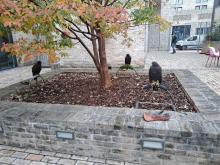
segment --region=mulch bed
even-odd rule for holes
[[[44,103],[49,103],[56,104],[54,103],[64,104],[96,106],[117,107],[135,107],[136,101],[145,102],[151,102],[146,104],[140,104],[141,108],[148,109],[159,109],[172,110],[172,108],[159,103],[171,103],[171,98],[169,94],[163,90],[155,91],[151,90],[146,91],[142,88],[149,83],[147,75],[121,74],[116,76],[112,76],[112,86],[108,89],[104,89],[100,87],[100,83],[99,76],[95,73],[64,73],[57,75],[52,78],[47,80],[43,83],[38,84],[31,87],[27,87],[23,90],[15,95],[10,96],[9,100],[29,102]],[[183,91],[181,84],[179,84],[174,74],[168,74],[163,78],[163,82],[167,87],[173,98],[173,103],[176,107],[176,111],[192,112],[196,112],[196,110],[189,100],[185,93]]]

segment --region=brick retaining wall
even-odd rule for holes
[[[219,103],[220,98],[191,73],[186,71],[177,71],[176,74],[188,93],[194,101],[201,113],[189,113],[165,112],[170,114],[171,118],[168,122],[144,122],[143,117],[143,112],[156,112],[147,110],[123,108],[114,108],[70,105],[48,104],[20,103],[0,101],[0,124],[2,128],[0,131],[0,144],[5,144],[19,147],[40,149],[65,153],[102,158],[124,160],[128,162],[155,165],[164,160],[179,160],[184,161],[183,164],[220,164],[220,130]],[[159,140],[164,142],[164,149],[160,150],[144,149],[142,146],[143,140]],[[73,134],[73,139],[66,140],[57,138],[56,136],[58,132],[67,132]]]

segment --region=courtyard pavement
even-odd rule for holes
[[[5,88],[3,87],[9,86],[18,82],[22,82],[21,81],[34,77],[32,76],[32,72],[31,70],[32,66],[26,66],[24,67],[19,67],[6,70],[4,70],[0,71],[0,88]],[[51,70],[52,69],[47,68],[43,68],[41,72],[41,73],[45,73]]]
[[[95,158],[93,157],[81,156],[69,154],[58,153],[54,152],[37,150],[33,149],[26,149],[15,147],[3,145],[0,145],[0,165],[141,165],[139,164],[131,163],[117,160],[105,159]],[[159,164],[153,164],[156,165],[196,165],[195,163],[191,163],[191,160],[186,160],[181,157],[178,157],[174,160],[161,160]],[[145,165],[152,165],[152,162],[147,163],[146,161]]]

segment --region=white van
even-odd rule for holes
[[[195,35],[188,37],[183,40],[179,40],[176,44],[176,48],[181,49],[179,50],[193,49],[197,49],[202,47],[202,44],[206,37],[206,35]]]

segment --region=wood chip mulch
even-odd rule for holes
[[[171,93],[170,97],[169,93],[163,90],[155,91],[151,89],[146,91],[142,88],[149,83],[147,75],[121,74],[116,76],[112,76],[112,86],[108,89],[104,89],[100,87],[100,82],[99,75],[95,73],[63,73],[58,75],[57,75],[52,78],[45,81],[45,83],[41,83],[37,85],[32,86],[31,88],[27,86],[25,89],[19,92],[15,95],[10,96],[10,100],[18,101],[31,102],[41,103],[64,104],[96,106],[117,107],[137,107],[137,101],[146,103],[139,104],[139,108],[149,109],[150,110],[154,109],[175,110],[168,106],[163,104],[171,104],[171,96],[173,99],[173,104],[175,107],[176,111],[192,112],[196,112],[196,110],[184,92],[182,86],[178,83],[177,79],[174,74],[168,74],[163,77],[163,83],[169,89],[167,90]]]

